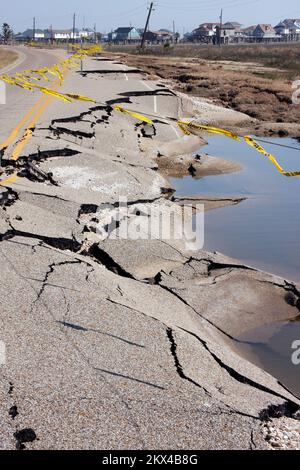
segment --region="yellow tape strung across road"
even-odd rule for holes
[[[42,93],[46,94],[70,103],[72,102],[72,99],[67,97],[67,96],[54,90],[44,87],[36,85],[35,87],[39,89]]]
[[[0,79],[12,85],[20,87],[29,91],[36,89],[43,93],[70,103],[76,100],[98,103],[96,100],[85,96],[73,93],[61,93],[47,87],[42,86],[31,82],[43,79],[49,82],[51,81],[47,75],[51,75],[63,82],[64,78],[64,71],[77,66],[84,57],[97,54],[102,51],[101,46],[86,47],[74,46],[75,52],[70,58],[63,61],[50,67],[46,67],[36,70],[27,70],[22,73],[18,73],[13,76],[5,74],[0,77]],[[260,153],[267,157],[282,175],[289,177],[300,177],[300,171],[290,172],[285,171],[280,165],[274,156],[268,152],[250,136],[241,137],[227,130],[207,125],[203,125],[193,121],[178,120],[177,125],[185,135],[191,135],[192,131],[198,131],[211,133],[225,136],[236,141],[243,139],[246,143]],[[117,111],[127,114],[145,123],[153,125],[153,121],[149,118],[135,111],[129,110],[117,105],[111,107]]]
[[[50,83],[51,81],[48,75],[53,75],[56,80],[57,76],[62,83],[64,79],[64,70],[75,67],[84,57],[94,55],[102,51],[102,47],[97,45],[92,47],[82,47],[74,54],[70,58],[63,61],[50,67],[45,67],[35,70],[34,69],[26,70],[22,73],[17,73],[13,76],[5,75],[0,76],[0,80],[4,81],[11,85],[17,86],[29,91],[37,89],[44,94],[50,95],[66,102],[70,103],[76,100],[91,102],[96,103],[96,100],[85,96],[74,93],[60,93],[49,88],[32,82],[36,82],[42,79]]]
[[[97,103],[97,101],[91,98],[82,95],[66,93],[60,93],[52,90],[46,87],[27,81],[23,78],[14,78],[2,76],[2,80],[10,84],[18,86],[29,91],[33,91],[33,89],[37,89],[45,94],[51,95],[64,101],[70,103],[76,100],[85,101],[90,102]]]
[[[22,73],[18,73],[13,76],[5,75],[0,76],[0,79],[10,84],[32,91],[32,88],[39,88],[41,92],[46,93],[47,87],[42,87],[40,88],[31,83],[34,81],[38,81],[42,79],[50,83],[51,81],[48,75],[52,75],[56,80],[57,76],[62,82],[64,78],[64,69],[70,69],[78,65],[78,64],[84,57],[94,55],[100,53],[102,48],[99,44],[91,47],[82,47],[68,59],[64,60],[61,62],[50,67],[45,67],[35,70],[26,70]],[[80,95],[73,94],[73,98],[69,101],[68,97],[62,94],[58,94],[56,97],[69,102],[76,99],[83,99],[87,101],[86,97],[80,97]],[[87,100],[90,101],[95,102],[92,98]]]
[[[153,124],[153,121],[150,119],[142,115],[137,113],[123,108],[123,107],[116,105],[112,107],[114,109],[121,112],[121,113],[125,113],[130,115],[135,118],[141,121],[149,124]]]
[[[0,77],[1,80],[11,85],[14,85],[20,87],[29,91],[32,91],[32,84],[28,82],[23,79],[17,77],[12,77],[5,75],[4,75]]]
[[[240,141],[240,137],[231,132],[223,129],[199,124],[192,121],[185,121],[179,120],[177,123],[181,130],[187,134],[189,133],[189,129],[193,129],[211,133],[224,135],[237,141]]]

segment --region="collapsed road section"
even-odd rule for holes
[[[172,173],[172,157],[177,161],[176,171],[187,172],[191,165],[196,173],[239,171],[236,165],[208,156],[203,160],[193,154],[205,141],[197,135],[182,136],[176,128],[155,121],[151,130],[128,115],[115,112],[110,106],[94,106],[85,102],[70,104],[53,101],[31,130],[31,134],[17,159],[12,159],[13,146],[4,149],[0,191],[1,339],[6,349],[6,360],[0,371],[1,409],[1,449],[38,449],[271,449],[274,428],[278,434],[283,424],[293,430],[298,422],[300,400],[269,374],[242,358],[234,348],[234,340],[244,331],[261,324],[284,318],[296,318],[299,314],[300,292],[295,284],[251,268],[219,254],[190,251],[181,240],[156,238],[131,240],[118,238],[118,232],[125,223],[139,224],[149,217],[149,208],[155,206],[166,216],[171,207],[180,214],[184,202],[173,196],[173,189],[162,172],[163,168]],[[113,61],[96,61],[90,58],[84,60],[84,74],[69,73],[61,91],[76,89],[81,95],[92,89],[97,101],[110,103],[129,96],[133,108],[178,119],[184,117],[182,102],[173,92],[155,93],[162,88],[160,83],[148,80],[142,71],[135,72],[128,80]],[[201,199],[207,210],[226,205],[243,203],[243,199],[219,197]],[[291,430],[292,439],[279,445],[283,448],[300,446]],[[120,211],[120,198],[127,198],[128,212]]]

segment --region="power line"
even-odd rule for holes
[[[299,148],[282,144],[277,143],[268,141],[266,140],[260,139],[255,137],[255,140],[259,142],[264,143],[271,145],[277,146],[289,149],[300,151],[300,146]]]
[[[218,35],[219,45],[221,48],[222,42],[222,35],[223,19],[223,9],[221,9],[220,20],[219,33]]]
[[[117,12],[111,13],[105,14],[105,13],[99,17],[92,17],[94,18],[103,19],[114,17],[122,17],[130,15],[134,13],[140,12],[144,11],[144,6],[141,6],[141,5],[137,7],[130,10],[127,10],[122,12],[118,12],[117,16],[116,13]]]
[[[160,6],[166,6],[174,8],[179,8],[184,9],[189,8],[193,9],[206,7],[211,5],[215,6],[215,4],[219,4],[221,3],[225,5],[228,3],[233,3],[238,1],[241,2],[248,1],[246,0],[212,0],[208,1],[208,0],[193,2],[184,2],[184,3],[181,1],[177,4],[173,2],[169,2],[168,0],[160,0],[159,3]]]
[[[209,3],[193,5],[177,5],[165,3],[161,3],[158,5],[162,8],[166,8],[178,11],[186,11],[190,12],[195,11],[210,11],[217,10],[221,6],[228,8],[233,8],[240,6],[245,6],[249,4],[258,3],[260,0],[227,0],[229,1],[216,0],[215,3],[209,2]]]
[[[36,19],[34,16],[33,21],[33,36],[32,38],[34,42],[35,40],[36,26]]]

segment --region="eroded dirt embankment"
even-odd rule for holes
[[[18,54],[14,51],[7,49],[3,46],[0,46],[0,71],[16,61],[18,58]]]
[[[244,63],[225,61],[210,61],[194,58],[159,57],[117,53],[110,53],[110,57],[118,57],[128,65],[143,68],[151,77],[165,80],[176,90],[191,96],[206,99],[211,103],[243,113],[252,118],[252,122],[244,123],[241,127],[241,132],[252,132],[258,135],[274,135],[300,137],[300,105],[293,104],[292,97],[294,90],[292,86],[292,80],[285,71],[263,66],[256,63]],[[227,125],[232,127],[232,123],[228,120]],[[220,116],[220,122],[224,123],[224,119]]]

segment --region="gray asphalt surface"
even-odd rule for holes
[[[31,93],[24,93],[24,90],[18,87],[6,85],[6,105],[0,105],[0,138],[2,142],[7,137],[17,124],[35,104],[41,97],[40,95]],[[16,65],[13,64],[2,71],[0,73],[5,73],[12,74],[29,69],[37,69],[46,66],[50,66],[58,62],[61,58],[63,53],[59,51],[42,51],[39,49],[30,48],[22,46],[20,46],[13,48],[19,55],[19,59],[16,63]]]

